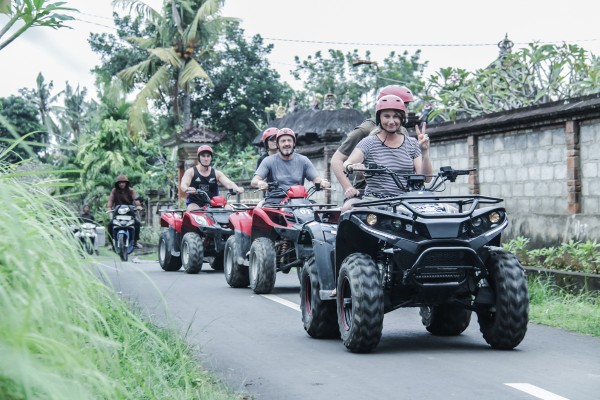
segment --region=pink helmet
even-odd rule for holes
[[[294,146],[296,143],[296,135],[294,131],[292,129],[288,128],[284,128],[278,131],[276,138],[278,144],[279,140],[279,138],[283,136],[287,135],[292,137],[294,141]]]
[[[202,145],[198,147],[197,151],[197,155],[199,156],[201,152],[210,152],[212,157],[214,157],[214,153],[212,148],[210,146],[206,145]]]
[[[385,95],[380,98],[377,103],[376,112],[376,124],[379,125],[380,121],[380,114],[382,110],[391,109],[400,111],[402,117],[401,119],[401,123],[404,124],[406,117],[406,107],[403,101],[400,97],[393,95]]]
[[[414,101],[414,98],[411,90],[406,87],[402,86],[393,85],[389,85],[381,89],[378,94],[377,99],[378,101],[382,97],[388,95],[394,95],[400,97],[405,104]]]
[[[279,131],[279,129],[273,127],[269,128],[268,128],[263,132],[261,140],[265,148],[268,148],[267,141],[272,137],[277,135]]]

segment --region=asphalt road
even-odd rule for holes
[[[143,309],[152,321],[161,325],[175,324],[185,333],[189,342],[199,347],[201,363],[230,387],[258,399],[421,399],[494,399],[600,400],[600,339],[569,333],[558,329],[530,324],[525,339],[514,351],[500,351],[491,349],[481,336],[475,315],[467,331],[456,337],[436,337],[428,333],[422,325],[417,309],[400,309],[385,315],[382,340],[374,352],[367,354],[355,354],[347,351],[340,340],[320,340],[309,337],[303,329],[299,307],[299,285],[296,273],[279,274],[272,295],[256,295],[249,289],[233,289],[228,286],[222,272],[213,271],[206,263],[199,275],[188,275],[183,272],[164,272],[157,262],[137,262],[123,263],[117,260],[104,260],[99,268],[105,272],[117,292]]]

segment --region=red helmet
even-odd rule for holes
[[[201,152],[210,152],[212,157],[214,154],[213,150],[210,146],[206,145],[202,145],[198,147],[197,151],[197,155],[199,156]]]
[[[406,87],[402,86],[393,85],[389,85],[381,89],[378,94],[377,99],[378,101],[382,97],[388,95],[394,95],[400,97],[405,104],[414,101],[414,98],[411,90]]]
[[[279,138],[283,136],[287,135],[292,137],[294,142],[294,146],[296,143],[296,136],[295,132],[292,129],[288,128],[283,128],[277,132],[276,139],[277,143],[279,142]]]
[[[273,127],[269,128],[268,128],[263,132],[261,140],[265,148],[268,148],[267,141],[272,137],[277,135],[279,131],[279,129]]]
[[[400,97],[393,95],[385,95],[378,100],[376,110],[376,124],[379,125],[380,121],[380,114],[382,110],[391,109],[400,111],[402,117],[401,119],[401,123],[404,124],[406,117],[406,107],[404,103]]]

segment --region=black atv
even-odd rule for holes
[[[454,182],[459,175],[468,175],[470,171],[442,167],[430,184],[426,185],[426,176],[394,172],[370,163],[363,172],[368,175],[389,174],[405,193],[400,196],[356,203],[352,209],[340,215],[336,235],[329,222],[317,220],[309,225],[313,241],[314,255],[305,262],[301,283],[301,305],[304,328],[310,336],[318,338],[341,337],[345,346],[353,352],[365,353],[376,348],[381,338],[384,314],[402,307],[419,307],[423,324],[433,335],[448,336],[459,335],[468,327],[473,310],[477,315],[480,329],[486,342],[496,349],[514,349],[523,339],[527,329],[529,308],[527,283],[524,271],[516,256],[500,248],[501,232],[509,225],[505,209],[497,205],[503,199],[478,195],[464,196],[442,196],[435,194],[444,189],[445,181]],[[337,293],[331,298],[334,287]]]

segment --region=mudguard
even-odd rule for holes
[[[173,227],[177,232],[181,232],[181,228],[182,218],[181,213],[177,212],[165,212],[161,214],[160,225],[162,227]]]
[[[252,215],[256,210],[249,210],[251,211],[239,212],[235,212],[230,215],[229,219],[232,225],[232,228],[237,232],[241,232],[249,236],[251,235],[252,221]]]
[[[331,292],[336,286],[336,281],[334,271],[334,248],[333,244],[326,241],[326,236],[321,225],[317,222],[307,223],[305,227],[311,234],[313,246],[315,262],[317,266],[319,284],[320,288],[320,296],[321,300],[333,300],[330,296]]]

